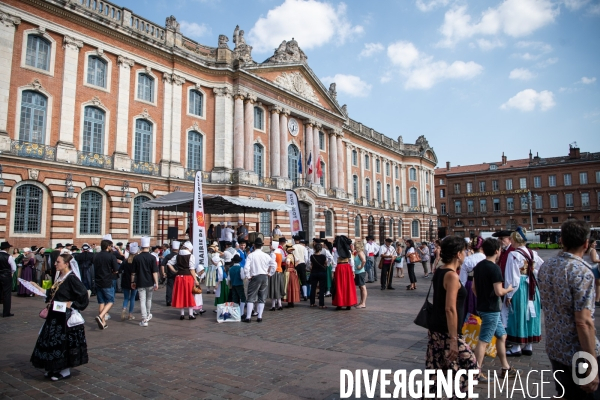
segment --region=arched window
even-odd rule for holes
[[[378,202],[381,203],[381,182],[377,181],[376,186],[376,197]]]
[[[138,99],[150,102],[154,102],[154,79],[149,75],[141,72],[138,76]]]
[[[89,189],[81,194],[80,205],[80,235],[101,235],[102,209],[102,195],[99,193]]]
[[[320,161],[321,168],[322,174],[321,172],[320,185],[323,187],[325,187],[326,181],[326,166],[324,162],[322,161]]]
[[[325,150],[325,134],[321,131],[319,131],[319,149],[321,150]]]
[[[410,207],[416,207],[418,206],[417,189],[415,188],[411,188],[410,191]]]
[[[402,219],[399,219],[398,224],[398,234],[399,238],[402,238],[403,236],[403,223]]]
[[[84,109],[83,140],[82,150],[85,152],[92,153],[104,154],[104,149],[103,145],[105,125],[105,112],[97,107],[87,106]]]
[[[392,185],[388,184],[386,186],[386,199],[388,203],[390,203],[392,202],[391,195],[391,186]]]
[[[294,145],[292,144],[288,146],[288,177],[292,182],[296,182],[298,178],[298,169],[299,149]]]
[[[369,170],[370,168],[370,158],[368,154],[366,154],[364,158],[364,169]]]
[[[188,151],[187,168],[191,170],[197,171],[203,169],[203,138],[202,134],[196,131],[189,131],[188,134]]]
[[[49,71],[50,67],[51,45],[49,41],[37,35],[28,35],[27,39],[26,60],[26,65]]]
[[[264,147],[259,144],[254,144],[253,149],[254,147],[254,171],[258,176],[260,178],[264,177],[263,172],[263,161]]]
[[[382,216],[379,221],[379,240],[380,244],[383,244],[385,242],[386,234],[385,220]]]
[[[203,116],[203,95],[200,91],[196,90],[190,90],[189,95],[189,113],[198,116]]]
[[[390,218],[389,223],[389,229],[390,236],[393,236],[394,234],[394,219],[392,218]]]
[[[152,158],[152,123],[146,120],[142,119],[138,119],[136,122],[135,141],[134,148],[134,160],[138,162],[151,162]]]
[[[327,209],[324,213],[325,217],[325,234],[328,238],[333,236],[333,215],[331,211]]]
[[[374,160],[376,161],[376,172],[379,173],[380,173],[380,160],[378,159]]]
[[[143,203],[150,200],[150,198],[145,196],[139,196],[134,199],[133,218],[133,236],[147,236],[151,235],[151,229],[150,210],[140,207]]]
[[[357,200],[359,196],[358,189],[359,184],[358,183],[358,177],[357,175],[353,175],[353,195],[355,200]]]
[[[44,144],[45,140],[45,134],[47,114],[47,98],[43,95],[34,91],[23,91],[22,94],[21,108],[20,125],[19,140],[34,143]]]
[[[255,108],[254,106],[254,127],[255,129],[264,130],[264,110],[260,107],[256,106]]]
[[[355,225],[354,230],[355,230],[354,234],[356,238],[360,238],[361,236],[361,219],[359,215],[358,214],[355,218]]]
[[[390,166],[389,162],[386,162],[386,176],[390,176]]]
[[[25,184],[20,186],[16,189],[15,202],[14,233],[41,233],[42,211],[43,191],[35,185]]]
[[[368,202],[369,200],[370,202],[370,194],[371,190],[370,185],[370,179],[367,178],[365,181],[365,196]]]
[[[104,88],[106,88],[107,80],[107,62],[101,58],[97,56],[89,56],[88,61],[87,79],[87,83],[93,85]]]
[[[417,179],[416,169],[413,167],[412,166],[409,170],[409,180],[414,181],[418,180]]]
[[[375,228],[374,220],[373,216],[369,216],[368,219],[368,235],[374,236]]]
[[[396,186],[395,191],[395,202],[398,204],[400,204],[400,193],[399,186]]]
[[[352,150],[352,164],[353,166],[357,166],[358,164],[358,152],[356,150]]]
[[[416,238],[420,238],[419,221],[417,220],[413,220],[411,224],[411,237]]]

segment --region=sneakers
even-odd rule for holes
[[[138,324],[143,327],[148,327],[148,322],[147,320],[143,320]]]
[[[149,314],[147,318],[147,321],[150,321],[152,318],[153,317],[152,314]]]
[[[106,314],[104,320],[105,318],[105,321],[112,319],[111,318],[110,314],[106,313],[108,314]]]
[[[124,321],[126,319],[127,315],[127,309],[125,308],[123,308],[121,314],[121,321]]]
[[[509,378],[513,378],[517,375],[518,371],[518,370],[512,367],[511,367],[508,369],[501,368],[500,371],[500,378],[504,378],[505,376]]]

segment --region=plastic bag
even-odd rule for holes
[[[42,283],[42,288],[45,289],[51,289],[52,287],[52,280],[43,280]]]
[[[467,319],[462,328],[462,332],[465,342],[474,350],[478,342],[481,326],[481,318],[470,313]],[[487,347],[485,354],[493,358],[495,358],[497,354],[496,343],[497,337],[493,336],[491,341]]]
[[[239,305],[235,303],[231,302],[227,302],[225,303],[217,305],[217,323],[228,322],[241,322],[241,314]]]
[[[79,312],[79,311],[75,309],[71,309],[71,315],[68,320],[67,323],[68,327],[71,327],[83,324],[85,322],[82,316]]]

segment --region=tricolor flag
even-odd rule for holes
[[[308,175],[311,175],[313,173],[312,156],[312,152],[310,152],[307,161],[307,165]]]
[[[316,174],[318,179],[321,179],[323,175],[323,173],[321,161],[321,157],[320,156],[316,166]]]
[[[302,156],[301,152],[299,152],[298,167],[298,173],[301,174],[302,174],[303,169],[302,166]]]

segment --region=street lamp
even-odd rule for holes
[[[530,219],[530,231],[533,232],[534,228],[533,229],[532,209],[532,194],[530,190],[527,195],[528,196],[523,195],[521,198],[522,203],[523,202],[527,202],[529,207]]]
[[[4,180],[2,178],[2,174],[3,170],[2,169],[2,165],[0,165],[0,193],[2,193],[4,188],[5,184]]]
[[[123,183],[122,188],[121,187],[122,193],[121,202],[128,203],[132,202],[131,201],[131,195],[129,189],[129,183],[126,179]]]

